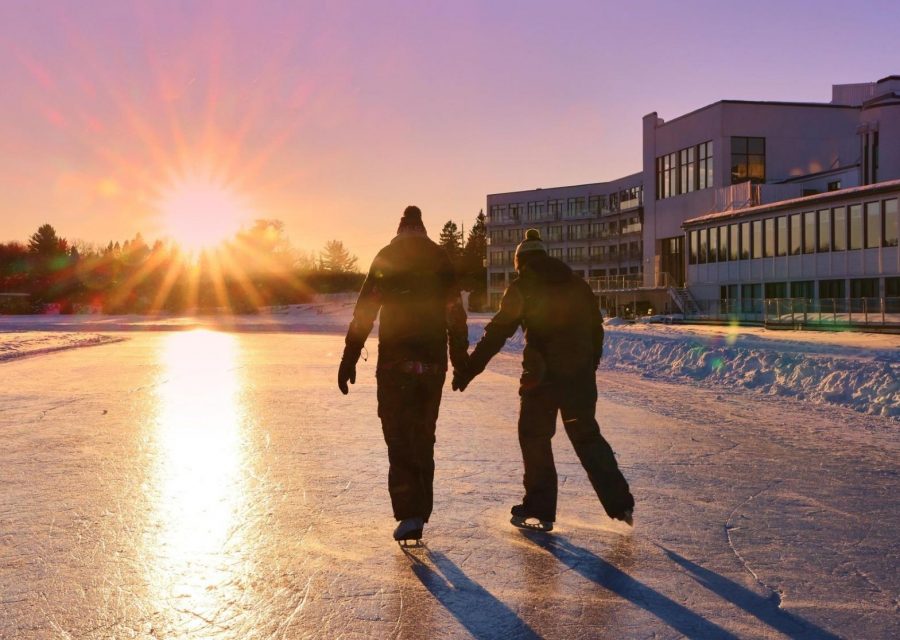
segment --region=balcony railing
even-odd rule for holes
[[[839,298],[817,299],[794,298],[738,299],[709,300],[697,302],[700,309],[698,317],[723,321],[728,320],[763,323],[767,326],[780,327],[852,327],[857,326],[882,327],[900,331],[900,297],[869,297],[865,298]]]

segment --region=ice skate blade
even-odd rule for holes
[[[403,549],[411,549],[424,547],[424,544],[421,537],[415,538],[406,538],[397,540],[398,545]]]
[[[519,528],[527,530],[545,532],[549,532],[553,530],[553,523],[548,521],[542,521],[535,518],[526,518],[518,516],[513,516],[510,521],[510,523]],[[533,520],[535,522],[529,522],[529,520]]]

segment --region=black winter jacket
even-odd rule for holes
[[[592,376],[602,355],[603,339],[603,328],[599,302],[588,284],[564,263],[545,254],[532,256],[522,267],[520,277],[508,286],[500,303],[500,309],[487,326],[484,335],[470,357],[469,372],[473,375],[480,373],[491,359],[521,325],[523,329],[526,343],[523,356],[522,387],[527,388],[547,382],[587,374]]]
[[[345,357],[356,361],[380,311],[378,359],[378,370],[390,369],[408,363],[421,363],[429,365],[440,371],[446,371],[448,346],[454,367],[462,368],[467,360],[468,338],[466,319],[453,266],[444,250],[423,234],[403,233],[395,238],[376,255],[360,293],[346,338]]]

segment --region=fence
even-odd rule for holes
[[[710,300],[698,302],[700,312],[697,317],[707,319],[762,323],[768,326],[818,326],[845,327],[856,326],[893,328],[900,330],[900,297],[871,297],[867,298],[810,299],[798,298],[741,299]]]

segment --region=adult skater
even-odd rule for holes
[[[561,413],[566,432],[607,514],[631,525],[634,501],[609,445],[602,436],[595,418],[597,394],[595,373],[602,355],[603,329],[598,302],[588,284],[561,261],[548,256],[537,229],[530,229],[515,251],[515,266],[520,276],[505,291],[498,313],[493,317],[469,359],[468,367],[454,373],[453,388],[463,391],[472,379],[481,372],[519,326],[524,327],[525,343],[520,390],[521,402],[518,430],[524,465],[525,496],[522,504],[512,507],[512,524],[524,528],[552,530],[557,508],[557,477],[551,445],[556,426],[557,413]]]
[[[348,394],[348,383],[355,383],[357,361],[380,310],[378,357],[376,372],[378,412],[388,450],[389,468],[388,484],[394,516],[399,523],[393,534],[397,541],[419,540],[432,512],[435,429],[447,368],[448,343],[451,361],[455,369],[465,366],[468,347],[466,315],[462,305],[454,269],[445,251],[428,238],[419,207],[410,206],[405,209],[395,238],[377,254],[361,289],[348,332],[338,374],[338,386],[342,393]]]

